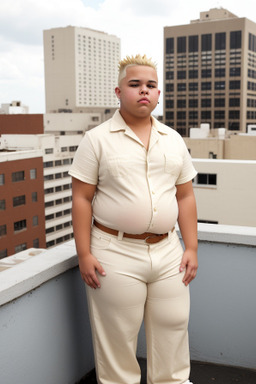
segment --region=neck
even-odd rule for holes
[[[120,113],[125,122],[129,127],[135,131],[144,130],[148,128],[151,128],[152,123],[151,120],[151,115],[139,117],[137,115],[136,117],[125,113],[125,111],[122,111],[120,108]]]

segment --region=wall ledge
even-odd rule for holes
[[[198,241],[205,241],[231,244],[252,246],[256,246],[256,227],[238,226],[208,224],[198,223]]]
[[[49,280],[57,276],[78,265],[78,262],[74,240],[71,240],[48,250],[42,249],[38,250],[32,249],[27,250],[1,260],[0,261],[0,265],[3,269],[0,273],[0,306],[12,301],[38,287]]]

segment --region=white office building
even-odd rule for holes
[[[65,112],[84,112],[95,111],[95,107],[103,110],[107,110],[111,108],[117,108],[118,104],[114,90],[117,84],[118,70],[118,64],[120,60],[120,39],[113,35],[86,28],[69,26],[64,28],[55,28],[44,31],[45,86],[46,108],[46,113]]]

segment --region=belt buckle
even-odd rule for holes
[[[153,244],[156,243],[162,239],[158,239],[158,241],[154,241],[154,239],[156,239],[163,236],[164,235],[158,234],[153,234],[148,236],[144,239],[145,243],[149,244]],[[149,240],[152,239],[152,241]]]

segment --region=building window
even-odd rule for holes
[[[33,248],[39,248],[39,239],[37,238],[33,240]]]
[[[14,232],[22,231],[22,230],[26,229],[26,219],[22,220],[19,221],[15,222],[14,223]]]
[[[211,69],[202,69],[201,73],[201,77],[204,78],[208,78],[212,76],[212,73]]]
[[[249,34],[248,45],[248,49],[251,51],[256,52],[256,36],[250,33]]]
[[[211,119],[211,111],[201,111],[201,119],[203,120],[207,120]]]
[[[241,47],[241,43],[242,31],[233,31],[231,32],[230,33],[230,49],[240,49]]]
[[[177,86],[177,91],[179,92],[186,91],[186,83],[178,83]]]
[[[23,171],[20,171],[12,173],[12,182],[17,182],[25,180],[25,172]]]
[[[189,79],[193,79],[198,78],[198,70],[189,70]]]
[[[5,224],[4,225],[0,225],[0,238],[3,236],[5,236],[7,232],[7,228]]]
[[[20,195],[22,196],[13,197],[13,207],[19,206],[21,205],[25,205],[26,203],[26,199],[25,195]]]
[[[224,120],[225,118],[225,111],[223,110],[216,110],[215,109],[214,114],[215,119],[220,119]]]
[[[16,246],[15,249],[15,253],[17,253],[27,249],[27,244],[26,243],[22,243],[22,244]]]
[[[178,37],[177,40],[177,53],[185,53],[186,51],[186,37]]]
[[[230,98],[229,101],[229,106],[232,107],[240,107],[240,98]]]
[[[53,167],[53,161],[47,161],[49,162],[44,162],[43,164],[44,168],[48,168]]]
[[[177,74],[177,79],[186,79],[186,71],[184,70],[180,71],[178,71]]]
[[[186,99],[178,99],[177,102],[177,108],[186,108]]]
[[[36,215],[34,216],[33,217],[32,222],[33,226],[37,226],[38,224],[38,216]]]
[[[165,103],[165,105],[167,109],[175,107],[174,106],[174,100],[166,100]]]
[[[198,83],[197,82],[193,83],[195,82],[190,82],[189,85],[189,91],[198,91]]]
[[[31,196],[32,198],[32,202],[37,202],[38,198],[37,197],[37,192],[32,192]]]
[[[46,148],[45,150],[45,154],[52,154],[54,152],[53,148]]]
[[[169,92],[173,92],[174,90],[174,84],[166,84],[166,92],[168,93]]]
[[[189,36],[189,52],[198,52],[198,36],[196,35],[192,36]]]
[[[211,99],[202,99],[201,102],[201,107],[204,108],[211,107]]]
[[[231,111],[233,110],[229,111],[229,119],[240,119],[240,111],[238,110]]]
[[[50,214],[46,216],[45,219],[46,221],[54,219],[54,214]]]
[[[6,203],[4,199],[2,200],[0,200],[0,210],[5,210],[6,208]]]
[[[0,250],[0,259],[3,259],[1,258],[7,257],[7,249],[2,249],[4,250]]]
[[[166,71],[166,80],[173,80],[174,78],[174,72],[172,71]]]
[[[212,35],[210,34],[203,34],[201,37],[201,49],[203,52],[207,51],[211,51],[212,49]]]
[[[76,151],[78,147],[76,146],[70,146],[69,149],[70,152],[75,152]]]
[[[226,48],[226,33],[224,32],[222,33],[216,33],[215,36],[215,50],[225,50]]]
[[[225,81],[216,81],[215,84],[215,90],[225,90]]]
[[[241,68],[239,67],[231,67],[230,70],[230,77],[241,76]]]
[[[202,82],[201,85],[201,90],[211,90],[211,84],[212,86],[211,82]]]
[[[211,186],[217,185],[217,174],[210,174],[202,173],[198,173],[194,180],[194,184],[196,185],[200,185]]]
[[[172,112],[168,112],[170,111],[166,112],[165,116],[166,118],[166,120],[173,120],[174,118],[174,113]]]
[[[239,123],[240,122],[229,122],[229,127],[228,129],[232,131],[239,131],[240,128]]]
[[[36,179],[37,177],[37,171],[34,167],[34,169],[31,169],[30,172],[30,179],[33,180],[31,179]]]
[[[5,184],[5,175],[4,174],[0,174],[0,186]]]
[[[174,38],[166,38],[166,54],[174,53]]]
[[[44,175],[44,181],[46,181],[53,180],[54,176],[55,175]]]
[[[234,81],[230,81],[229,84],[229,89],[240,89],[240,81],[238,80]]]
[[[225,98],[216,98],[214,101],[214,106],[217,107],[225,107]]]
[[[215,71],[215,77],[225,77],[226,73],[226,72],[225,68],[216,68]]]
[[[198,106],[198,99],[189,99],[189,108],[197,108]]]
[[[196,111],[189,111],[189,119],[191,120],[198,119],[198,112]]]
[[[185,120],[186,118],[186,111],[178,111],[177,114],[177,119],[180,120]]]

